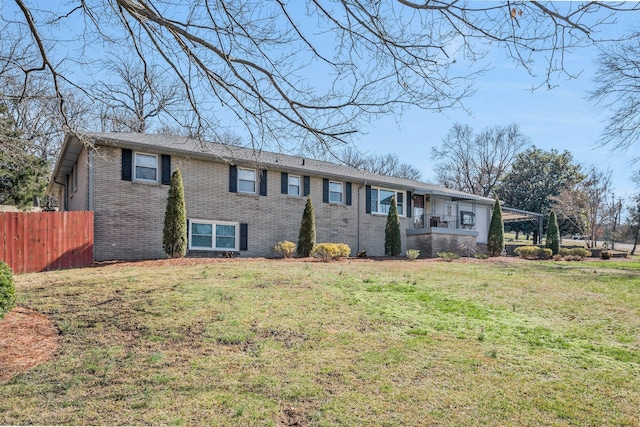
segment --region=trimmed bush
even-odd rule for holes
[[[311,257],[319,258],[326,262],[332,259],[335,260],[343,258],[349,257],[351,251],[349,246],[345,244],[339,243],[320,243],[315,246],[311,252]]]
[[[297,252],[300,257],[309,257],[316,243],[316,235],[315,216],[311,198],[308,196],[302,216],[297,247]]]
[[[547,233],[546,242],[546,247],[552,250],[553,255],[558,254],[560,249],[560,235],[555,213],[554,211],[550,211],[549,216]]]
[[[515,249],[514,253],[521,258],[528,259],[547,259],[551,258],[553,254],[551,249],[547,248],[542,248],[537,246],[531,245],[521,246]]]
[[[385,228],[385,255],[398,256],[401,251],[401,238],[400,225],[395,197],[392,197]]]
[[[407,249],[406,251],[406,255],[407,259],[412,260],[414,260],[418,258],[420,254],[420,250],[416,249]]]
[[[499,199],[496,197],[488,234],[487,250],[489,257],[496,257],[501,255],[504,248],[504,226],[502,218],[502,213]]]
[[[180,171],[175,169],[171,177],[164,220],[163,237],[163,248],[166,254],[171,258],[179,258],[185,256],[187,248],[187,236],[186,213],[183,182]]]
[[[0,260],[0,319],[4,318],[4,314],[10,311],[15,305],[16,299],[13,278],[13,273],[10,267],[4,262]]]
[[[600,254],[600,258],[604,260],[608,260],[608,259],[612,258],[613,254],[611,252],[607,251],[602,251]]]
[[[296,251],[296,244],[290,241],[280,241],[273,247],[273,251],[281,255],[285,258],[292,258]]]
[[[563,257],[567,258],[565,257],[571,256],[575,258],[573,259],[581,258],[581,259],[589,257],[592,255],[590,250],[583,248],[560,248],[560,252],[558,253]]]
[[[460,258],[460,257],[457,253],[449,252],[438,252],[437,255],[439,257],[445,261],[447,262],[451,262],[456,259]]]

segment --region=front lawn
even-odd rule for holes
[[[278,260],[217,260],[191,265],[125,264],[15,276],[18,303],[52,317],[61,333],[61,346],[55,358],[0,385],[0,424],[147,425],[352,425],[531,426],[640,425],[640,262],[595,261],[575,263],[497,259],[480,261],[385,261],[355,260],[327,263]]]

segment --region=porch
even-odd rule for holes
[[[418,193],[413,195],[412,227],[406,230],[408,249],[419,249],[422,258],[437,257],[437,252],[453,252],[463,256],[471,256],[476,252],[478,243],[486,243],[486,238],[479,237],[484,230],[488,231],[488,227],[490,215],[487,203],[478,203],[481,198],[471,195],[448,194],[439,190],[438,195],[434,192],[422,194]]]

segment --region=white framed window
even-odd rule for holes
[[[223,250],[227,251],[232,250],[237,251],[239,240],[239,223],[215,221],[197,220],[190,220],[189,230],[189,249],[202,250]]]
[[[249,169],[238,168],[238,191],[244,193],[256,193],[257,174],[255,170]]]
[[[288,175],[288,195],[299,196],[301,195],[301,180],[300,176],[290,175]]]
[[[329,203],[343,203],[343,183],[341,182],[329,181]]]
[[[135,180],[141,181],[158,182],[158,156],[154,154],[148,154],[136,152],[134,156],[134,168],[135,174],[134,176]]]
[[[382,188],[371,187],[371,213],[388,214],[391,204],[391,199],[395,197],[399,217],[400,216],[404,216],[404,192]]]

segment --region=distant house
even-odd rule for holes
[[[215,256],[222,253],[235,252],[240,256],[255,257],[272,256],[272,246],[280,240],[297,241],[306,196],[310,196],[314,205],[318,242],[335,242],[349,245],[353,254],[364,250],[370,256],[384,256],[384,231],[391,198],[396,197],[402,230],[402,249],[421,249],[421,256],[432,257],[439,251],[466,252],[486,242],[493,200],[415,181],[368,173],[347,166],[299,157],[203,142],[183,137],[127,133],[93,133],[85,136],[93,143],[86,146],[70,133],[66,137],[47,192],[58,199],[60,210],[94,210],[94,257],[96,261],[163,258],[162,233],[170,175],[176,169],[180,169],[183,177],[188,221],[188,256]]]

